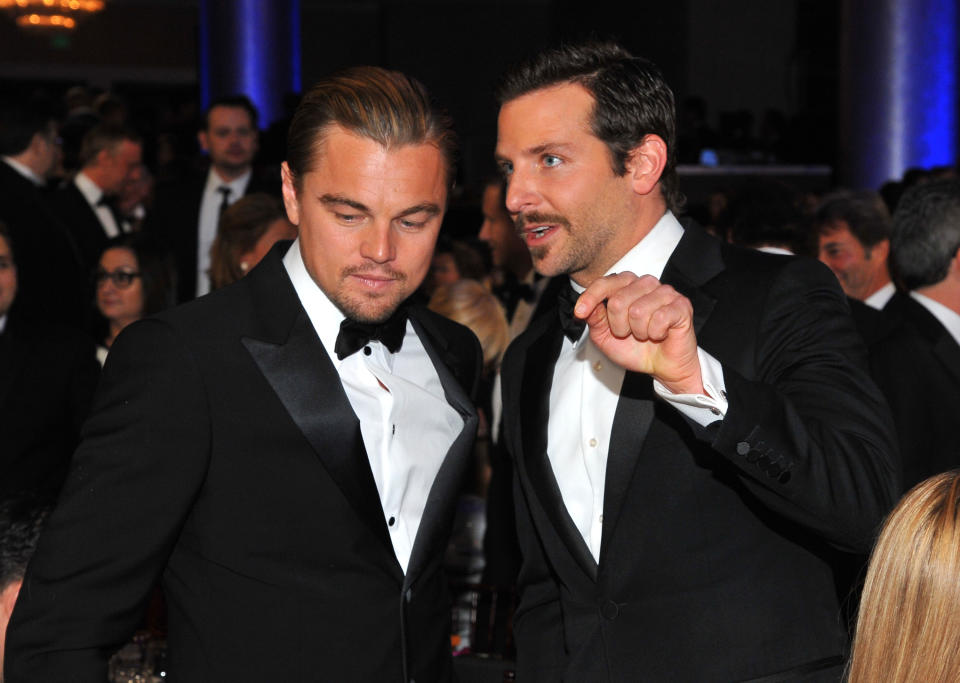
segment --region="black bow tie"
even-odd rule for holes
[[[558,303],[557,308],[561,326],[565,336],[575,344],[581,337],[586,325],[585,321],[574,316],[573,311],[580,294],[574,290],[568,281],[566,287],[562,288],[558,293]]]
[[[406,328],[407,312],[405,307],[401,306],[385,321],[381,323],[364,323],[347,318],[342,321],[336,341],[334,350],[339,360],[343,360],[365,346],[371,341],[379,341],[384,344],[391,353],[396,353],[401,348]]]

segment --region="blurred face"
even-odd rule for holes
[[[302,255],[307,269],[315,282],[345,315],[359,321],[376,322],[385,320],[422,282],[430,268],[433,251],[442,219],[446,200],[445,165],[439,148],[427,143],[386,149],[376,142],[334,125],[328,128],[315,152],[318,157],[297,188],[288,166],[283,164],[283,195],[288,216],[298,228]]]
[[[298,235],[295,228],[286,218],[280,218],[273,222],[260,237],[252,249],[241,255],[239,261],[247,266],[242,269],[246,272],[259,263],[277,241],[294,239]]]
[[[508,265],[515,250],[526,248],[522,240],[518,237],[513,221],[504,206],[501,187],[497,185],[488,185],[484,190],[481,207],[483,216],[483,221],[478,237],[490,246],[494,265],[500,267]]]
[[[101,151],[98,157],[99,175],[98,177],[103,191],[108,194],[119,194],[126,183],[130,182],[134,176],[141,163],[141,145],[128,140],[123,140],[112,149],[108,149]]]
[[[209,154],[211,165],[219,172],[229,178],[243,174],[249,169],[257,150],[257,132],[248,112],[243,107],[215,106],[209,113],[207,129],[199,133],[199,139],[202,149]]]
[[[576,84],[565,84],[534,91],[504,104],[499,113],[496,157],[508,183],[506,206],[529,250],[535,267],[541,274],[549,276],[567,273],[583,285],[600,276],[634,245],[636,237],[632,230],[636,218],[633,203],[633,192],[628,176],[618,177],[613,173],[608,147],[592,133],[590,122],[594,99],[586,89]]]
[[[452,284],[460,280],[460,274],[452,253],[447,252],[442,253],[438,253],[433,257],[432,266],[432,284],[436,286]]]
[[[850,232],[848,224],[844,221],[839,220],[827,227],[832,228],[819,236],[819,259],[829,267],[837,276],[845,293],[850,297],[860,300],[866,299],[888,280],[886,260],[886,242],[867,248]]]
[[[143,316],[144,297],[143,286],[136,257],[132,250],[122,247],[107,249],[101,257],[97,274],[96,299],[98,309],[111,324],[121,328]]]
[[[5,315],[9,310],[15,298],[17,289],[17,272],[10,246],[6,238],[0,236],[0,316]]]

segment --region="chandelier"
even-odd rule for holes
[[[75,28],[79,20],[85,16],[101,11],[105,6],[105,0],[0,0],[0,8],[12,13],[18,26],[29,29],[33,28],[40,29],[71,30]]]

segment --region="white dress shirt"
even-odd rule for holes
[[[916,291],[911,291],[910,296],[928,310],[946,329],[959,346],[960,344],[960,315],[948,307]]]
[[[380,341],[370,342],[366,348],[339,361],[334,351],[336,340],[344,315],[314,282],[305,268],[297,239],[282,259],[296,292],[339,376],[348,399],[360,423],[362,437],[376,485],[393,548],[401,568],[406,570],[430,489],[450,447],[463,428],[464,420],[446,400],[439,376],[409,320],[401,349],[392,355]]]
[[[896,292],[893,282],[889,282],[865,299],[864,303],[877,310],[882,310]]]
[[[111,238],[117,237],[122,231],[115,218],[114,214],[108,206],[99,203],[104,193],[96,183],[81,171],[76,174],[73,182],[96,214],[106,235]]]
[[[567,510],[595,559],[599,562],[606,467],[610,438],[625,370],[608,359],[593,343],[587,327],[576,344],[565,337],[554,371],[550,397],[550,416],[547,432],[547,449],[550,462]],[[606,274],[629,271],[639,275],[648,274],[660,278],[670,256],[683,235],[683,228],[668,211],[648,234],[613,266]],[[727,409],[721,364],[702,349],[698,350],[706,395],[675,395],[654,380],[656,394],[700,424],[706,425],[723,417]],[[583,291],[582,287],[570,281],[577,291]]]
[[[229,188],[228,204],[232,204],[243,197],[252,174],[251,170],[229,182],[223,181],[211,166],[208,173],[207,180],[202,197],[198,217],[197,287],[196,296],[202,296],[210,291],[209,271],[211,263],[210,250],[216,236],[220,213],[222,198],[219,188],[224,187]]]

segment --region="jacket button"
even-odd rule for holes
[[[782,472],[778,478],[779,483],[785,484],[790,481],[791,475],[790,470]]]
[[[412,589],[410,588],[409,587],[405,593],[405,599],[407,603],[410,603],[412,599]]]
[[[616,619],[619,615],[619,607],[614,601],[608,601],[601,606],[601,613],[603,617],[611,621]]]
[[[736,451],[740,456],[745,456],[749,453],[750,449],[750,444],[746,442],[739,442],[736,446]]]

